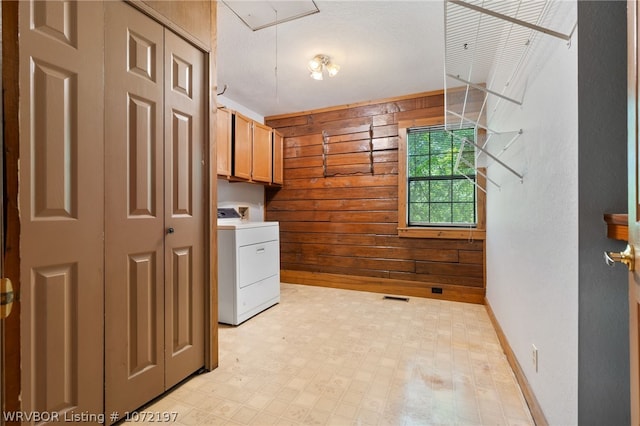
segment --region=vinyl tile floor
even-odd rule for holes
[[[409,302],[385,299],[380,294],[282,283],[280,303],[236,327],[219,325],[219,367],[213,371],[192,377],[143,410],[149,412],[173,413],[177,424],[192,425],[534,425],[533,420],[484,307],[479,305],[411,297]]]

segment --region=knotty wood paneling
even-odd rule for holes
[[[266,188],[266,220],[280,221],[281,260],[282,280],[296,283],[483,303],[485,281],[484,262],[484,242],[470,239],[443,239],[399,238],[398,233],[398,121],[444,117],[444,95],[440,91],[376,102],[266,118],[266,124],[284,134],[284,183],[281,188],[273,187]],[[434,287],[442,289],[442,293],[432,293]]]

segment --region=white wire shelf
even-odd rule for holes
[[[498,158],[524,133],[522,129],[504,131],[490,128],[485,120],[489,101],[494,109],[503,101],[519,106],[524,104],[528,77],[523,72],[529,59],[541,44],[541,37],[548,37],[570,45],[576,26],[576,2],[557,0],[445,0],[445,57],[444,76],[445,98],[445,127],[449,130],[471,127],[484,130],[486,138],[482,143],[467,141],[462,143],[461,148],[468,149],[475,149],[478,156],[484,154],[489,164],[497,163],[523,181],[524,176]],[[489,152],[488,141],[499,141],[502,145],[497,152]],[[457,160],[461,161],[463,149],[461,149]],[[495,181],[486,180],[499,187]]]

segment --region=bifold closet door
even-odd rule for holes
[[[105,325],[106,331],[105,375],[106,379],[105,402],[106,413],[130,411],[151,400],[204,365],[204,215],[203,210],[205,166],[203,154],[204,144],[204,54],[156,22],[122,2],[106,2],[107,30],[105,71],[106,89],[106,180],[105,255],[106,285]]]
[[[20,131],[19,211],[20,215],[20,313],[21,333],[21,411],[27,415],[41,416],[40,421],[55,418],[49,413],[58,413],[61,419],[73,413],[101,413],[103,409],[103,329],[103,255],[104,196],[103,143],[103,74],[104,20],[102,4],[95,2],[67,2],[23,1],[19,3]]]
[[[164,30],[162,26],[123,2],[106,2],[105,95],[105,187],[106,191],[105,232],[105,413],[133,410],[160,394],[164,389],[164,210],[164,158],[163,97],[164,85],[163,46]]]
[[[205,235],[204,220],[205,180],[204,131],[205,96],[204,89],[204,54],[169,30],[165,30],[165,190],[165,225],[166,229],[165,250],[165,336],[166,388],[171,387],[204,365],[204,251]]]

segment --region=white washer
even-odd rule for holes
[[[280,302],[280,267],[279,222],[246,222],[235,219],[218,219],[218,322],[237,325]]]

